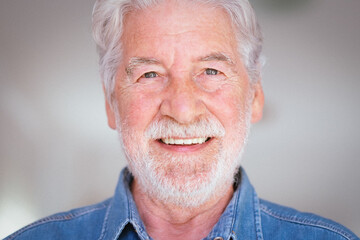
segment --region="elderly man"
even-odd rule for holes
[[[358,239],[353,233],[338,224],[311,214],[302,213],[258,199],[244,172],[240,167],[240,160],[251,124],[261,119],[264,100],[260,78],[262,37],[252,9],[248,0],[97,0],[93,15],[93,30],[100,57],[100,67],[106,99],[106,108],[109,126],[118,132],[129,166],[122,171],[114,197],[99,204],[54,215],[34,223],[11,235],[6,239],[254,239]]]

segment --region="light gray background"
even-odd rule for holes
[[[55,212],[98,202],[112,195],[120,170],[124,164],[116,134],[107,127],[102,90],[99,78],[95,47],[91,37],[91,13],[93,1],[85,0],[63,0],[59,1],[39,0],[0,0],[0,232],[0,238],[37,219]],[[309,1],[254,0],[256,10],[264,32],[267,61],[263,76],[263,84],[266,97],[265,115],[263,121],[253,126],[243,163],[255,187],[262,198],[334,219],[360,234],[359,147],[360,91],[360,0],[315,0]]]

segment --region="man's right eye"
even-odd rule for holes
[[[155,72],[148,72],[144,74],[143,77],[146,78],[154,78],[158,76],[159,75]]]
[[[210,68],[207,68],[205,71],[206,74],[209,75],[216,75],[220,72],[218,70]]]

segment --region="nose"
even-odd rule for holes
[[[189,124],[195,121],[207,111],[205,105],[201,99],[201,95],[200,91],[195,84],[191,78],[181,77],[183,78],[174,78],[170,79],[170,83],[165,90],[165,97],[164,97],[160,107],[160,113],[164,116],[170,117],[176,121],[181,124]]]

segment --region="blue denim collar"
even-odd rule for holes
[[[244,170],[241,167],[237,176],[241,175],[241,180],[234,193],[232,198],[224,212],[215,226],[206,239],[216,239],[216,237],[220,237],[225,240],[231,240],[252,239],[263,240],[263,236],[261,226],[260,213],[259,200]]]
[[[145,227],[141,219],[136,206],[130,190],[130,186],[133,178],[128,168],[124,168],[121,173],[115,192],[114,196],[111,201],[107,210],[105,218],[103,225],[101,237],[98,239],[109,240],[117,240],[127,224],[131,224],[138,234],[140,239],[151,239],[146,232]]]
[[[241,179],[240,184],[235,191],[232,199],[216,224],[206,239],[213,239],[220,237],[226,240],[254,239],[263,240],[262,234],[260,216],[259,200],[253,188],[250,183],[244,170],[240,169]],[[127,224],[131,224],[136,231],[140,239],[151,239],[146,231],[137,209],[130,190],[130,185],[133,178],[129,171],[126,167],[122,172],[113,198],[107,210],[100,239],[109,240],[117,240]]]

